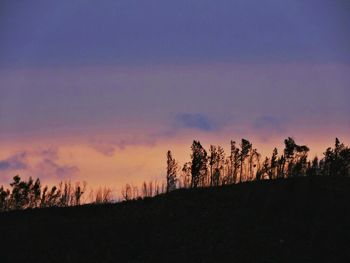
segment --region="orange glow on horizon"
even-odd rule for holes
[[[226,134],[207,133],[201,132],[195,137],[189,132],[169,139],[164,138],[160,138],[151,144],[133,143],[124,147],[114,146],[113,151],[104,153],[95,148],[89,141],[77,138],[62,138],[53,142],[49,140],[45,140],[33,142],[6,144],[0,151],[0,159],[5,159],[9,156],[22,151],[28,153],[26,160],[28,163],[28,168],[2,172],[3,185],[8,183],[15,174],[19,174],[24,178],[30,176],[40,178],[44,184],[56,184],[60,181],[64,180],[79,181],[87,181],[89,189],[107,186],[111,188],[116,196],[120,195],[121,188],[127,183],[137,186],[141,185],[143,181],[155,181],[162,182],[165,177],[166,168],[165,155],[167,150],[171,150],[175,158],[181,167],[185,162],[190,161],[190,147],[193,139],[197,139],[201,141],[204,147],[208,149],[210,144],[219,145],[223,146],[228,156],[229,152],[229,143],[231,138]],[[72,174],[71,177],[60,177],[53,174],[45,174],[45,170],[39,165],[45,157],[38,154],[41,150],[50,149],[57,149],[57,156],[51,161],[57,166],[61,165],[64,167],[77,167],[78,171]],[[309,158],[313,158],[317,154],[320,158],[327,147],[333,146],[335,137],[323,136],[313,136],[309,133],[303,136],[295,136],[296,142],[300,144],[306,143],[310,148]],[[283,140],[286,138],[282,136],[276,136],[265,141],[261,139],[254,140],[254,137],[259,138],[259,136],[245,136],[253,142],[253,147],[258,149],[262,156],[270,156],[274,147],[278,147],[280,155],[283,150]],[[107,142],[112,137],[106,136],[101,138]],[[339,137],[346,144],[350,143],[340,136]],[[240,139],[235,138],[238,143]],[[51,169],[47,172],[51,173]]]

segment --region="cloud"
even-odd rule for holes
[[[261,130],[266,129],[272,130],[279,133],[284,131],[285,130],[283,126],[283,121],[278,118],[272,116],[264,115],[266,116],[261,116],[255,119],[254,125],[253,125],[255,129]]]
[[[286,129],[285,124],[286,120],[273,116],[269,115],[258,116],[254,121],[252,126],[254,130],[257,131],[260,137],[263,141],[267,141],[272,135],[280,135],[286,133]]]
[[[235,119],[232,114],[221,114],[220,117],[212,118],[202,113],[179,113],[170,117],[168,117],[171,121],[167,125],[153,132],[147,131],[143,131],[143,133],[139,133],[130,132],[129,134],[117,135],[119,138],[104,137],[90,138],[88,145],[96,151],[106,156],[110,157],[114,156],[117,150],[123,150],[131,146],[154,147],[159,140],[167,139],[168,140],[177,136],[184,130],[188,129],[192,129],[207,132],[217,131],[224,127]]]
[[[73,176],[80,171],[78,167],[71,165],[61,165],[52,160],[48,159],[43,159],[36,167],[44,177],[52,177],[60,179],[65,179],[69,178]]]
[[[52,159],[53,160],[57,160],[59,158],[58,153],[58,148],[56,147],[50,147],[48,148],[40,149],[37,153],[38,155],[43,157],[44,158]]]
[[[0,160],[0,171],[23,170],[28,168],[27,159],[26,161],[27,157],[28,154],[25,152],[21,152],[6,158],[8,159]]]
[[[91,139],[89,145],[92,148],[98,152],[104,155],[109,156],[113,156],[115,153],[117,149],[122,150],[130,146],[147,146],[151,147],[155,145],[158,137],[159,137],[158,134],[133,135],[131,134],[127,136],[124,136],[124,138],[118,139]]]
[[[114,144],[107,142],[102,141],[96,142],[96,141],[90,144],[91,149],[92,148],[98,152],[104,155],[108,156],[112,156],[114,155],[116,150],[116,146]]]
[[[213,131],[218,129],[218,125],[206,115],[199,113],[193,113],[195,114],[187,113],[181,113],[176,115],[175,120],[175,126],[179,128],[184,128],[195,129],[208,132]]]
[[[78,167],[74,165],[68,164],[61,164],[58,162],[59,156],[58,148],[54,147],[47,148],[42,148],[30,151],[24,151],[11,155],[7,158],[3,160],[0,160],[0,178],[3,183],[7,183],[10,178],[10,174],[18,173],[22,176],[27,177],[27,176],[38,177],[41,179],[57,179],[62,180],[70,178],[75,175],[80,171]]]

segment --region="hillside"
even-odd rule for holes
[[[180,190],[153,198],[110,205],[39,209],[0,213],[0,262],[171,262],[350,262],[350,178],[328,177],[306,177],[292,179],[254,182],[215,188]]]

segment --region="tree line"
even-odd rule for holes
[[[62,207],[80,205],[82,196],[85,193],[86,183],[81,184],[77,182],[74,186],[71,182],[62,182],[57,186],[53,186],[50,188],[47,186],[43,187],[39,178],[33,180],[30,176],[28,180],[22,180],[17,174],[10,184],[11,189],[5,189],[2,185],[0,188],[0,211],[15,210],[31,208]]]
[[[261,158],[262,156],[248,139],[242,139],[238,145],[235,141],[230,141],[230,151],[227,157],[224,150],[221,146],[210,145],[208,153],[199,141],[194,140],[191,147],[191,161],[184,164],[181,169],[169,150],[167,154],[167,172],[166,181],[167,185],[166,190],[168,192],[177,188],[186,188],[207,187],[234,184],[243,182],[252,181],[281,179],[304,176],[350,176],[350,148],[346,146],[336,137],[334,147],[327,148],[323,155],[322,160],[317,157],[311,160],[308,159],[308,154],[310,150],[306,145],[298,145],[293,138],[289,137],[284,140],[284,148],[281,155],[276,147],[270,157]]]
[[[250,181],[269,180],[281,179],[304,176],[350,176],[350,148],[346,146],[336,138],[334,146],[327,148],[321,159],[315,158],[311,160],[308,159],[309,148],[305,145],[298,145],[293,138],[284,139],[284,148],[280,155],[277,147],[273,150],[271,156],[263,158],[250,141],[243,138],[238,145],[235,141],[230,141],[230,152],[227,156],[222,146],[210,145],[208,152],[199,141],[194,140],[191,146],[191,160],[180,167],[178,163],[174,158],[172,152],[168,151],[166,155],[166,177],[164,182],[155,181],[145,182],[139,187],[127,184],[122,188],[121,193],[122,200],[130,200],[146,198],[170,192],[176,189],[185,188],[211,187],[234,184]],[[21,179],[17,174],[10,184],[10,190],[0,186],[0,211],[4,211],[37,208],[75,206],[88,203],[93,204],[111,203],[115,201],[112,191],[109,187],[99,188],[95,191],[91,190],[88,196],[89,202],[82,197],[87,195],[87,184],[78,182],[74,184],[70,182],[61,182],[56,186],[49,187],[42,185],[40,179],[33,180],[30,176],[28,180]]]

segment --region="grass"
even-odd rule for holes
[[[147,262],[350,262],[350,178],[324,177],[305,177],[283,180],[254,182],[222,187],[201,189],[183,189],[153,198],[116,204],[104,205],[40,209],[8,212],[0,214],[0,263],[13,262]]]

